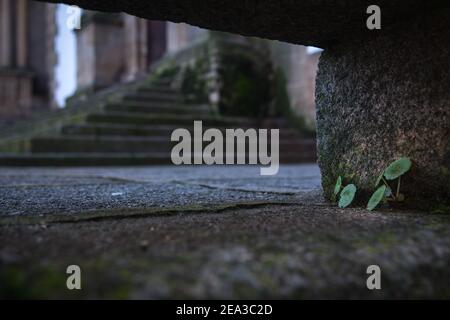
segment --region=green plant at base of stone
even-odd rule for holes
[[[341,176],[339,176],[336,182],[333,193],[332,200],[334,202],[336,202],[336,198],[340,191],[342,187],[342,180]]]
[[[388,180],[393,180],[399,177],[408,171],[411,167],[411,161],[409,158],[403,157],[393,162],[388,166],[384,172],[384,177]]]
[[[344,187],[340,194],[340,199],[338,205],[340,208],[344,208],[350,205],[352,202],[355,196],[357,190],[355,185],[353,184],[351,184]]]
[[[404,201],[405,197],[400,191],[401,181],[401,176],[410,170],[411,166],[411,161],[408,157],[403,157],[396,160],[389,165],[379,176],[376,181],[376,188],[383,181],[383,185],[376,190],[370,199],[367,206],[368,210],[373,210],[381,202],[385,202],[389,201],[400,202]],[[396,193],[393,195],[392,189],[387,181],[387,180],[392,181],[398,178],[397,183]]]
[[[385,197],[386,191],[388,188],[384,185],[383,185],[380,187],[374,192],[369,201],[367,207],[368,210],[372,211],[383,199]]]

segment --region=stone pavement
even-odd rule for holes
[[[97,168],[39,168],[1,169],[0,176],[0,297],[79,298],[410,298],[450,298],[450,220],[448,215],[416,212],[396,212],[386,209],[372,213],[360,208],[339,209],[324,202],[321,196],[319,169],[314,165],[281,166],[278,176],[260,177],[258,167],[240,166],[224,166]],[[66,267],[75,263],[82,268],[82,291],[66,290]],[[371,291],[366,288],[366,267],[372,264],[380,265],[382,272],[382,289]]]
[[[100,168],[0,168],[0,188],[1,192],[0,205],[0,215],[21,215],[64,214],[103,209],[158,208],[195,205],[217,205],[229,203],[257,201],[295,201],[296,196],[320,188],[320,173],[316,165],[282,165],[278,174],[274,176],[259,176],[259,166],[167,166]]]

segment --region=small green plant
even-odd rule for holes
[[[333,193],[332,197],[332,201],[335,202],[336,202],[336,198],[340,191],[342,187],[342,180],[341,176],[339,176],[336,182]]]
[[[333,192],[332,196],[332,200],[335,204],[336,203],[336,199],[339,194],[339,200],[338,205],[340,208],[344,208],[350,205],[355,197],[356,191],[357,190],[355,185],[354,184],[350,184],[346,186],[342,189],[342,178],[343,177],[339,176],[336,182]]]
[[[338,205],[340,208],[344,208],[350,205],[352,202],[355,196],[357,188],[354,184],[350,184],[342,188],[342,178],[340,175],[337,179],[335,186],[333,191],[332,198],[333,203],[336,203],[337,196],[339,195],[339,198]]]
[[[410,170],[411,166],[411,161],[408,157],[403,157],[397,160],[396,160],[389,165],[380,175],[377,179],[375,187],[378,187],[381,182],[384,183],[373,194],[368,202],[367,209],[371,211],[377,207],[380,202],[388,202],[386,201],[400,202],[404,201],[405,197],[400,191],[401,181],[401,176]],[[393,193],[392,189],[388,182],[394,180],[397,179],[396,193]]]
[[[382,201],[385,196],[385,191],[386,193],[387,187],[384,185],[383,185],[377,189],[373,194],[370,199],[367,206],[367,209],[371,211]]]
[[[356,187],[354,184],[350,184],[343,188],[343,189],[340,194],[340,199],[338,205],[340,208],[344,208],[350,205],[352,202],[355,196],[357,188]]]

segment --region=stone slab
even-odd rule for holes
[[[312,165],[283,165],[275,177],[261,177],[257,167],[239,166],[191,166],[179,167],[169,166],[98,168],[9,168],[0,170],[1,213],[0,229],[0,298],[14,298],[234,298],[450,298],[450,219],[448,215],[404,211],[380,210],[373,212],[357,208],[340,209],[324,202],[319,190],[320,178],[318,166]],[[78,292],[65,289],[67,265],[76,264],[82,268],[83,290]],[[367,290],[367,267],[373,264],[379,265],[382,271],[381,290]]]
[[[181,209],[174,215],[63,223],[45,223],[4,225],[0,226],[0,296],[30,298],[195,298],[368,298],[448,298],[450,293],[450,221],[448,216],[408,212],[370,212],[360,209],[341,210],[334,207],[307,204],[286,206],[269,205],[252,208],[233,208],[223,211],[203,213],[190,213]],[[64,289],[66,278],[65,268],[71,264],[77,264],[82,268],[83,290],[77,292]],[[381,267],[381,290],[367,290],[367,267],[374,264]]]
[[[0,199],[0,215],[30,215],[75,213],[90,210],[130,208],[159,208],[180,206],[218,204],[252,201],[293,201],[296,195],[308,192],[320,186],[320,175],[316,165],[282,165],[277,176],[264,177],[259,175],[259,167],[253,166],[187,166],[177,167],[173,166],[92,168],[3,168],[0,172],[0,188],[2,195]]]

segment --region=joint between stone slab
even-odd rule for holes
[[[266,206],[305,206],[305,203],[291,201],[270,201],[266,202],[239,202],[222,205],[205,205],[167,208],[139,209],[131,209],[97,210],[96,211],[79,213],[72,216],[50,215],[47,217],[37,217],[28,215],[17,217],[4,217],[0,218],[0,226],[35,225],[64,224],[69,223],[98,222],[115,220],[132,219],[171,216],[187,214],[217,213],[221,213],[232,210],[244,210],[258,208]],[[130,213],[122,213],[126,210]]]

